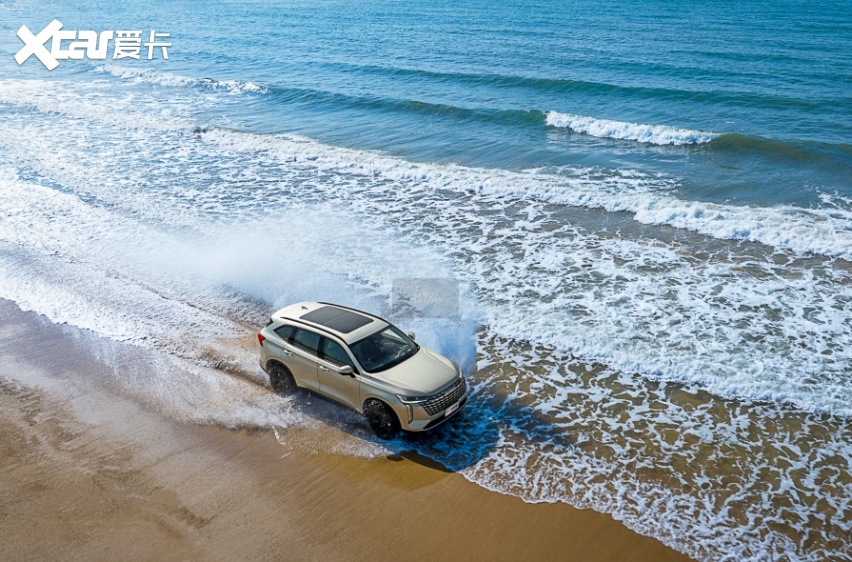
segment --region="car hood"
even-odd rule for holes
[[[421,396],[433,394],[453,381],[458,375],[455,367],[451,361],[421,345],[420,349],[416,354],[405,361],[385,371],[372,375],[398,387],[407,395],[414,396]]]

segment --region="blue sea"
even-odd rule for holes
[[[699,560],[852,560],[852,72],[852,3],[845,1],[695,1],[407,2],[391,1],[68,2],[12,0],[0,3],[0,296],[47,318],[150,353],[153,369],[117,370],[113,385],[171,416],[195,422],[272,428],[286,444],[285,428],[300,427],[299,447],[320,443],[341,455],[377,455],[414,448],[486,488],[533,502],[560,502],[600,511]],[[335,301],[390,316],[393,282],[410,278],[454,278],[461,288],[458,317],[397,320],[424,342],[463,365],[474,393],[464,416],[427,438],[377,443],[359,418],[271,395],[250,340],[274,309],[299,300]],[[69,30],[138,30],[168,34],[168,61],[159,47],[134,59],[63,60],[50,72],[34,57],[17,65],[21,25],[36,34],[56,18]],[[345,430],[330,439],[328,426]]]

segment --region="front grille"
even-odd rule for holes
[[[454,385],[447,390],[431,397],[422,404],[427,414],[431,416],[443,411],[455,403],[464,395],[465,389],[465,380],[459,379]]]

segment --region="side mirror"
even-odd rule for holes
[[[410,332],[407,334],[410,339],[413,340],[415,339],[415,334],[414,332]]]
[[[337,371],[340,375],[351,376],[353,376],[354,372],[352,367],[348,365],[344,365],[340,367],[339,367]]]

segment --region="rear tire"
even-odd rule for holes
[[[377,437],[384,440],[389,440],[394,438],[399,432],[401,428],[399,420],[394,411],[386,404],[378,400],[373,399],[366,402],[364,406],[364,413],[372,430]]]
[[[296,387],[295,381],[292,375],[287,368],[279,364],[275,364],[269,368],[270,383],[275,393],[281,396],[287,396],[291,394],[295,391]]]

